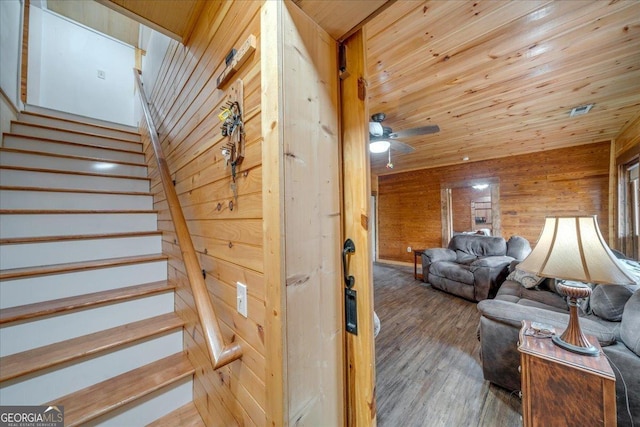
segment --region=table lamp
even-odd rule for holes
[[[580,299],[589,297],[592,289],[584,283],[628,285],[635,284],[634,278],[617,259],[605,242],[599,230],[596,216],[586,216],[582,217],[547,217],[542,231],[533,251],[518,265],[518,269],[530,272],[542,277],[559,279],[555,287],[559,294],[567,296],[570,313],[568,326],[561,336],[553,335],[553,342],[562,348],[576,353],[594,356],[598,354],[597,348],[590,344],[580,329],[577,306]],[[568,283],[563,280],[577,281],[582,283]]]

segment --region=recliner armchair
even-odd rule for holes
[[[503,237],[461,234],[453,236],[447,248],[435,248],[425,250],[422,255],[423,281],[429,283],[434,287],[473,301],[480,301],[486,299],[495,294],[499,285],[507,277],[509,264],[515,260],[522,260],[530,253],[531,249],[529,242],[524,238],[519,236],[512,236],[507,243]]]

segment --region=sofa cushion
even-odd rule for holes
[[[524,301],[532,301],[541,305],[544,305],[548,309],[556,311],[562,311],[567,312],[568,308],[566,301],[563,297],[556,293],[544,290],[536,289],[526,289],[517,282],[510,280],[506,280],[501,286],[495,298],[495,299],[524,304]]]
[[[609,285],[596,285],[589,300],[589,309],[596,315],[610,321],[621,321],[625,305],[629,299],[633,294],[633,290],[629,287],[625,286]]]
[[[556,333],[560,334],[566,329],[569,319],[569,313],[565,312],[561,313],[535,307],[518,304],[515,305],[510,302],[495,300],[483,300],[478,303],[477,307],[483,316],[496,321],[519,329],[523,320],[528,320],[535,321],[550,325],[555,328]],[[615,343],[616,339],[615,333],[609,328],[596,322],[584,318],[580,320],[580,325],[583,332],[588,335],[594,335],[603,347]]]
[[[449,279],[458,282],[470,285],[474,285],[474,275],[470,270],[469,266],[456,263],[456,262],[441,261],[433,264],[430,266],[429,275],[434,275]]]
[[[459,250],[457,250],[456,253],[456,262],[460,264],[463,264],[468,265],[478,259],[478,257]]]
[[[524,287],[528,289],[534,288],[536,286],[544,279],[531,273],[517,268],[507,276],[507,280],[511,280],[517,282]]]
[[[640,291],[636,291],[629,299],[625,305],[621,323],[620,326],[620,336],[625,345],[637,355],[640,356]]]
[[[528,256],[531,251],[530,244],[528,240],[520,236],[514,236],[516,235],[510,237],[506,244],[507,248],[506,255],[511,257],[517,260],[522,260]]]
[[[501,237],[495,237],[479,235],[466,235],[462,234],[453,236],[449,243],[448,248],[457,252],[458,251],[478,257],[497,255],[506,255],[506,241]]]

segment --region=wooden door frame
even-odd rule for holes
[[[345,355],[347,426],[376,426],[375,374],[375,351],[373,331],[373,281],[370,232],[369,221],[371,186],[369,153],[367,144],[368,136],[368,112],[366,90],[366,45],[365,30],[361,28],[344,41],[344,54],[343,63],[347,68],[341,71],[340,94],[343,179],[343,237],[352,239],[356,248],[355,253],[348,257],[348,274],[353,275],[355,279],[354,289],[357,293],[357,335],[345,332]]]
[[[470,187],[479,183],[484,183],[489,184],[492,204],[491,212],[492,218],[492,235],[501,237],[502,233],[500,203],[500,185],[499,178],[493,177],[478,179],[453,182],[445,182],[441,183],[441,213],[442,235],[442,247],[447,247],[453,233],[452,222],[452,211],[451,190],[455,188]]]
[[[292,3],[279,0],[264,2],[261,11],[261,95],[263,172],[264,266],[265,285],[268,296],[266,303],[266,402],[267,424],[273,426],[320,425],[324,422],[334,425],[345,424],[344,342],[342,332],[342,266],[340,257],[342,220],[340,213],[342,196],[341,155],[336,41]]]

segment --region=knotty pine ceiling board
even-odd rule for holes
[[[50,10],[114,38],[132,46],[138,47],[139,23],[127,17],[96,2],[83,0],[47,0],[47,8]]]
[[[393,4],[366,24],[369,109],[370,113],[383,112],[388,116],[384,123],[395,131],[437,123],[442,130],[436,134],[401,139],[417,149],[409,154],[391,153],[394,170],[385,169],[388,154],[371,154],[373,174],[381,174],[461,163],[464,156],[476,161],[615,139],[628,124],[640,115],[640,2],[633,0],[613,2],[577,0],[573,1],[401,1]],[[568,117],[571,108],[590,103],[595,105],[589,114],[575,118]]]
[[[333,38],[338,41],[355,26],[363,21],[385,4],[388,0],[294,0],[292,1]]]
[[[187,40],[203,7],[206,0],[95,0],[98,2],[146,25],[170,37],[182,42]]]

